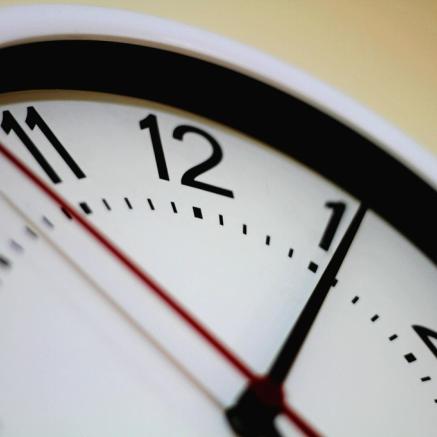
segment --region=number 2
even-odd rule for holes
[[[219,187],[202,182],[196,180],[196,177],[202,174],[216,166],[220,163],[223,157],[223,153],[221,148],[217,141],[210,135],[206,132],[195,127],[183,125],[176,127],[173,133],[173,137],[178,140],[182,141],[186,133],[193,133],[201,136],[207,140],[212,147],[212,154],[208,159],[186,171],[182,177],[181,182],[184,185],[189,186],[232,198],[234,197],[233,192],[230,190]]]

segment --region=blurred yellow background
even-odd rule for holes
[[[16,1],[0,0],[0,6],[21,4],[54,3],[81,4],[121,8],[171,19],[211,31],[257,48],[304,70],[357,100],[402,130],[425,148],[437,154],[437,0],[357,0],[353,1],[339,0],[329,2],[320,0],[157,0],[82,0],[56,1],[20,0]]]

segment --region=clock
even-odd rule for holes
[[[245,436],[308,435],[433,435],[437,407],[436,242],[436,161],[400,132],[336,91],[295,69],[247,47],[185,25],[123,11],[71,6],[43,6],[4,9],[0,12],[2,76],[0,88],[0,197],[2,216],[0,256],[0,349],[0,422],[3,435],[241,435]]]

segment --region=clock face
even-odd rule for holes
[[[77,39],[12,44],[0,51],[5,70],[0,88],[0,350],[0,435],[248,435],[408,435],[431,435],[436,425],[437,281],[435,242],[435,191],[429,184],[362,135],[286,92],[233,70],[190,56],[139,44]],[[39,60],[27,76],[22,74],[26,58]]]

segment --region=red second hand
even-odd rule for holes
[[[135,276],[162,300],[202,337],[240,373],[248,379],[249,383],[254,383],[260,379],[250,368],[235,355],[211,333],[202,324],[174,299],[125,254],[119,249],[96,228],[89,221],[84,218],[59,195],[53,190],[39,177],[1,143],[0,144],[0,153],[14,166],[37,186],[59,206],[65,210],[93,237],[102,245],[117,259]],[[305,434],[310,437],[317,437],[319,434],[296,413],[291,408],[284,404],[281,411]]]

